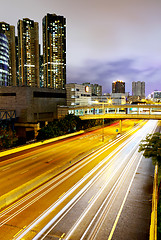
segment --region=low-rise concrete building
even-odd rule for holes
[[[91,87],[90,87],[87,85],[72,83],[68,83],[70,84],[66,84],[67,101],[67,106],[85,106],[90,104],[91,100],[91,95],[92,95],[91,91]]]
[[[112,104],[119,104],[117,105],[122,104],[126,104],[127,93],[111,93],[111,96]]]
[[[160,103],[161,101],[161,91],[155,90],[151,95],[151,99],[155,102],[156,102]]]
[[[106,95],[102,95],[100,96],[93,96],[91,97],[92,103],[90,104],[94,104],[95,101],[99,102],[103,102],[106,103],[110,100],[108,99],[111,99],[111,95],[110,97],[104,96]]]
[[[16,119],[15,128],[19,137],[29,140],[30,136],[31,135],[35,137],[37,131],[40,127],[42,123],[42,125],[49,121],[52,121],[57,118],[57,105],[66,105],[66,90],[50,89],[46,88],[26,87],[12,87],[0,87],[0,109],[12,110],[16,110]]]

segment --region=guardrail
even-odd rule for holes
[[[156,165],[155,168],[154,178],[153,187],[152,205],[151,221],[150,230],[150,234],[149,239],[152,240],[157,240],[157,211],[158,195],[158,165]]]

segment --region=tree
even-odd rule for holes
[[[59,127],[58,128],[58,124],[57,121],[53,121],[55,122],[50,123],[46,126],[42,128],[38,131],[38,133],[37,137],[36,137],[38,141],[52,138],[59,136],[63,135],[62,134]]]
[[[82,120],[78,117],[80,116],[76,116],[72,114],[69,114],[67,115],[63,118],[59,120],[59,125],[61,130],[65,133],[70,133],[81,130],[82,128]]]
[[[82,123],[81,119],[77,116],[70,114],[68,114],[63,118],[59,120],[55,120],[43,128],[41,128],[38,132],[37,141],[38,139],[38,141],[47,139],[52,138],[66,134],[75,132],[76,131],[80,131],[78,130],[82,129]]]
[[[15,145],[15,139],[17,140],[15,131],[12,131],[11,127],[9,126],[3,126],[0,122],[0,149],[10,148],[11,147]]]
[[[150,158],[151,156],[154,165],[158,163],[158,165],[160,165],[161,167],[161,133],[157,132],[158,133],[150,134],[147,135],[145,140],[142,140],[140,145],[139,152],[144,151],[143,156],[147,158]]]

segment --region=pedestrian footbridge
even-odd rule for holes
[[[152,119],[161,120],[161,104],[139,104],[141,105],[136,104],[136,105],[132,104],[118,105],[114,105],[103,103],[99,103],[99,106],[98,104],[89,106],[79,106],[67,107],[63,106],[58,109],[59,116],[67,114],[73,114],[80,117],[82,120],[91,119],[106,119],[104,118],[113,119]]]

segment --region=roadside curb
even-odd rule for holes
[[[157,211],[158,195],[158,165],[156,165],[155,168],[154,178],[153,187],[152,205],[151,220],[150,231],[150,235],[149,239],[152,240],[157,240]]]

